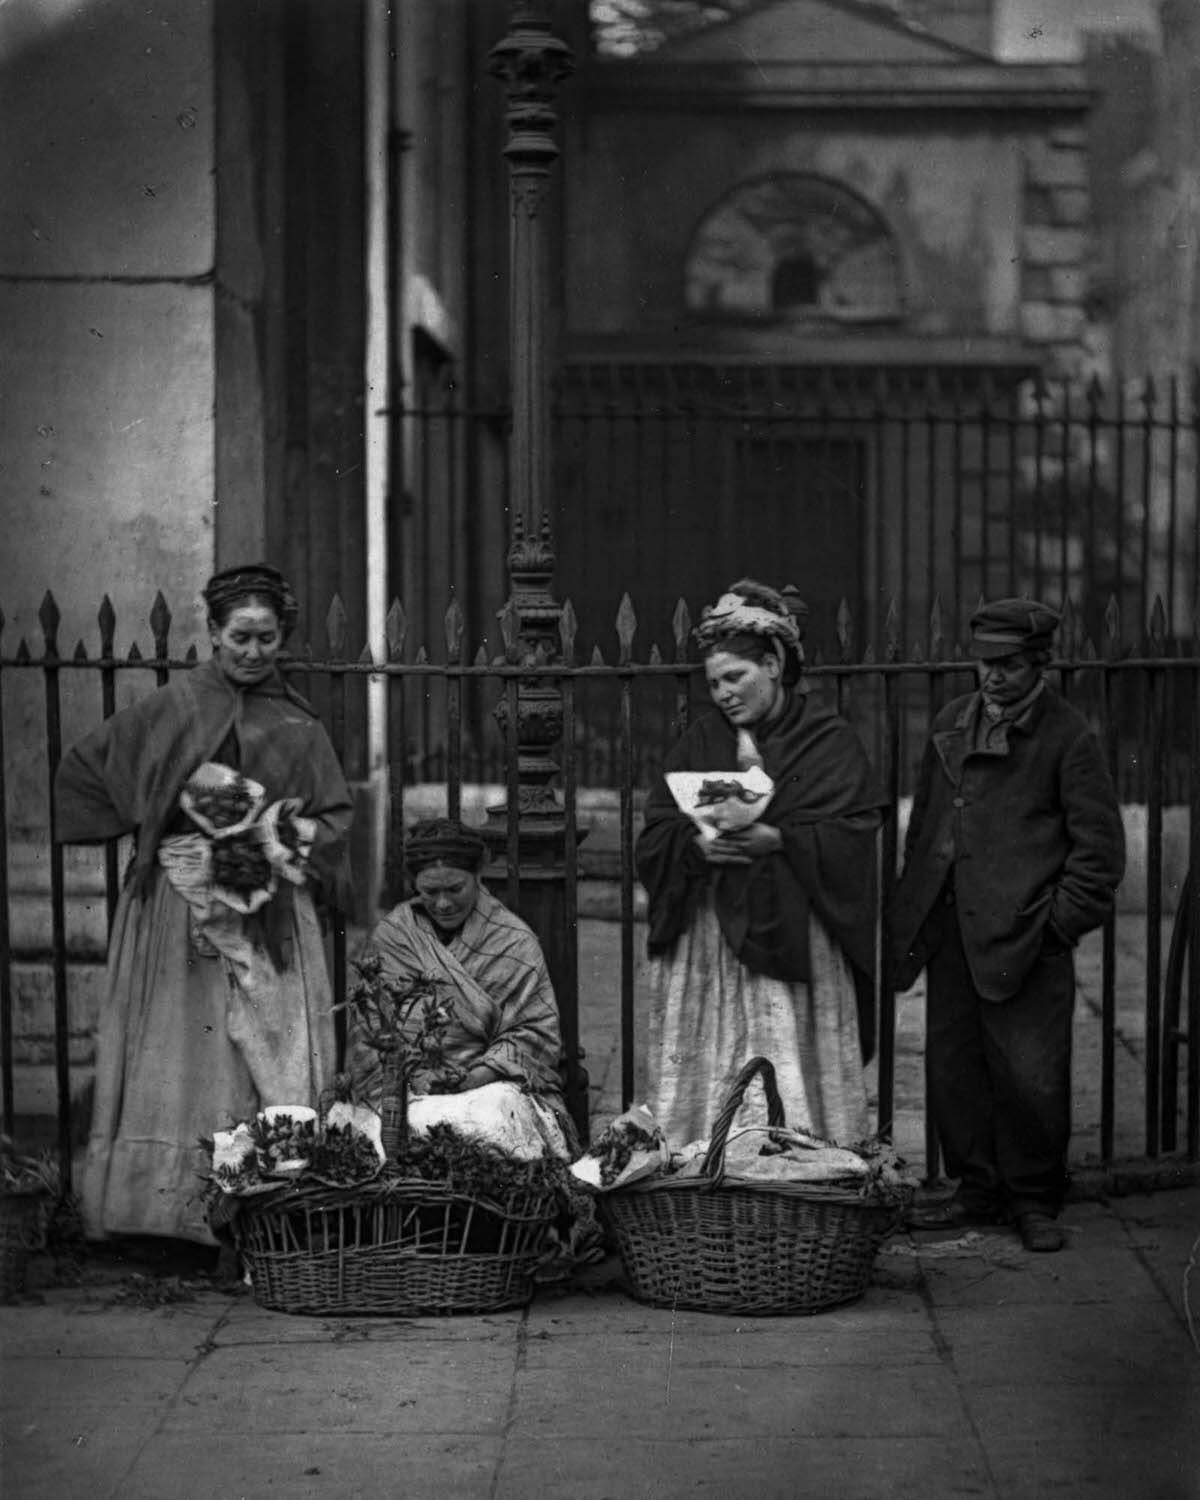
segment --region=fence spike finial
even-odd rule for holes
[[[402,659],[408,628],[407,617],[399,598],[394,597],[386,615],[385,624],[385,632],[389,662],[398,662]]]
[[[841,659],[844,664],[852,660],[853,627],[853,617],[847,600],[843,595],[836,611],[835,622],[836,633],[840,648]]]
[[[197,663],[199,659],[198,648],[193,641],[188,647],[185,653],[184,660],[189,665],[193,665]]]
[[[415,659],[415,665],[419,666],[428,664],[428,653],[425,646],[421,644],[418,648]]]
[[[481,644],[474,658],[473,664],[477,667],[481,667],[485,668],[489,665],[486,643]]]
[[[505,647],[505,658],[510,664],[519,661],[520,616],[515,602],[510,594],[498,616],[502,639]]]
[[[1118,651],[1121,643],[1121,617],[1119,604],[1115,595],[1110,595],[1109,601],[1104,614],[1104,621],[1106,637],[1107,652],[1111,655]]]
[[[37,614],[41,625],[45,643],[45,653],[49,656],[57,656],[57,634],[61,620],[61,612],[51,591],[47,590]]]
[[[685,599],[681,596],[677,601],[672,618],[672,628],[675,651],[675,661],[681,662],[686,660],[691,628],[690,612]]]
[[[157,590],[148,616],[155,647],[155,657],[165,659],[169,654],[168,639],[172,616],[170,609],[161,590]]]
[[[78,639],[73,655],[73,660],[77,663],[86,663],[88,660],[88,655],[83,639]]]
[[[465,632],[465,618],[461,607],[456,598],[452,598],[444,617],[444,628],[448,663],[456,664],[461,661],[463,637]]]
[[[940,592],[934,598],[930,612],[929,648],[931,660],[941,659],[944,647],[944,632],[943,609]]]
[[[898,601],[894,593],[889,599],[885,617],[885,659],[889,661],[897,661],[901,653],[900,616]]]
[[[31,654],[26,640],[23,635],[19,640],[15,655],[15,662],[19,665],[25,665],[29,663],[31,659]]]
[[[650,665],[657,666],[663,665],[663,656],[657,643],[652,643],[649,654],[648,661]]]
[[[578,622],[572,601],[568,596],[564,601],[561,609],[558,626],[561,651],[564,664],[572,667],[575,663],[575,657]]]
[[[345,651],[347,618],[345,607],[339,592],[335,591],[326,618],[326,634],[330,655],[333,660],[343,660]]]
[[[358,658],[358,665],[372,666],[375,664],[372,650],[369,641],[363,647]]]
[[[1153,655],[1161,655],[1165,648],[1167,629],[1166,611],[1160,594],[1156,594],[1149,618],[1148,627],[1149,644]]]
[[[101,642],[101,656],[110,658],[114,653],[115,629],[116,620],[115,611],[110,596],[106,593],[103,598],[99,608],[97,617],[100,630]]]
[[[619,663],[623,665],[629,664],[632,659],[632,649],[637,627],[636,613],[629,592],[624,592],[616,617],[616,630],[619,646]]]
[[[130,662],[141,662],[144,658],[136,640],[130,644],[126,659]]]
[[[595,645],[591,657],[591,665],[596,666],[605,666],[604,658],[600,646]]]

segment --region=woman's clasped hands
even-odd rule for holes
[[[755,859],[780,851],[783,846],[782,835],[777,827],[757,822],[738,829],[725,831],[710,839],[700,836],[694,841],[707,862],[716,865],[747,865]]]

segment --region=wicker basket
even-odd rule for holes
[[[650,1179],[600,1196],[598,1205],[617,1244],[631,1291],[637,1299],[656,1305],[742,1315],[809,1314],[857,1299],[867,1289],[878,1247],[900,1224],[904,1205],[866,1201],[851,1191],[821,1188],[812,1184],[725,1178],[724,1157],[729,1128],[752,1078],[761,1073],[767,1097],[769,1123],[778,1128],[786,1123],[771,1063],[762,1057],[752,1059],[739,1074],[716,1121],[701,1177]]]
[[[249,1272],[256,1301],[265,1308],[291,1313],[411,1315],[484,1312],[524,1305],[533,1296],[533,1272],[544,1252],[547,1230],[557,1210],[554,1195],[535,1191],[516,1192],[494,1201],[470,1197],[426,1180],[383,1177],[347,1189],[300,1185],[243,1201],[231,1221],[232,1236]]]
[[[25,1191],[11,1190],[0,1192],[0,1300],[8,1300],[21,1295],[25,1288],[29,1252],[40,1248],[44,1239],[45,1210],[49,1200],[49,1194],[40,1188]]]

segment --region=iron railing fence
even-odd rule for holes
[[[637,660],[637,622],[628,600],[616,616],[617,658],[577,660],[574,613],[567,605],[560,625],[561,661],[518,663],[465,652],[456,605],[446,613],[447,650],[434,662],[423,645],[410,654],[398,604],[388,614],[386,655],[347,652],[343,613],[335,599],[324,653],[301,648],[286,667],[317,702],[339,755],[344,752],[348,707],[365,716],[368,683],[382,683],[386,710],[385,752],[390,799],[387,884],[399,894],[407,804],[419,797],[431,767],[415,762],[406,724],[417,711],[444,724],[442,759],[434,769],[451,816],[461,812],[482,766],[492,799],[518,807],[517,696],[533,682],[560,691],[564,732],[560,753],[567,921],[566,982],[559,987],[565,1038],[574,1060],[580,1031],[577,912],[581,880],[604,874],[616,885],[620,962],[612,1024],[619,1033],[621,1099],[631,1101],[636,1083],[637,894],[632,857],[641,793],[698,701],[699,667],[687,659],[688,615],[683,605],[675,611],[673,660],[654,647]],[[1117,1117],[1138,1114],[1141,1153],[1150,1159],[1183,1146],[1191,1160],[1200,1159],[1200,1048],[1188,1043],[1200,1034],[1200,880],[1183,878],[1200,845],[1200,638],[1186,651],[1166,638],[1163,607],[1156,601],[1144,640],[1123,640],[1114,608],[1100,649],[1075,629],[1068,611],[1052,679],[1096,724],[1115,775],[1130,744],[1138,747],[1144,792],[1143,915],[1111,920],[1102,933],[1098,980],[1099,1155],[1111,1161],[1118,1146]],[[81,1046],[79,1017],[73,1016],[68,973],[88,917],[88,901],[69,900],[64,849],[50,842],[53,774],[65,747],[119,705],[195,664],[197,650],[171,651],[169,611],[160,593],[151,612],[154,654],[115,653],[115,619],[107,599],[100,612],[100,654],[60,646],[58,605],[48,593],[40,613],[41,640],[35,652],[23,638],[0,661],[0,1072],[5,1130],[14,1124],[15,1015],[29,1007],[17,991],[31,965],[44,967],[53,1009],[53,1062],[63,1169],[70,1170],[72,1073]],[[905,655],[893,628],[882,652],[852,656],[846,630],[839,660],[812,664],[812,689],[868,730],[892,805],[881,836],[881,869],[896,869],[909,746],[922,739],[937,708],[972,682],[972,665],[938,639]],[[596,795],[585,779],[578,727],[596,716],[597,699],[612,722],[605,811],[579,852],[575,833],[590,818]],[[877,1122],[886,1130],[893,1121],[897,1059],[896,998],[883,981],[878,990]],[[503,699],[508,711],[481,759],[472,761],[466,728]],[[122,878],[116,844],[103,850],[97,888],[110,926]],[[501,892],[518,905],[517,819],[507,813]],[[346,918],[334,916],[330,940],[336,999],[344,994],[347,952]],[[890,881],[881,881],[880,935],[885,932]],[[925,1124],[926,1161],[936,1167],[936,1140]],[[106,933],[92,930],[91,955],[98,959]],[[1172,904],[1175,931],[1164,945]]]
[[[926,638],[936,602],[950,650],[980,596],[1026,595],[1084,602],[1080,630],[1098,641],[1110,599],[1124,620],[1146,621],[1156,598],[1162,600],[1166,637],[1187,640],[1200,600],[1200,370],[1164,379],[1055,381],[1025,369],[911,368],[575,360],[560,371],[553,394],[553,514],[559,590],[576,604],[583,654],[606,642],[614,600],[631,593],[649,638],[668,641],[676,597],[707,600],[716,584],[744,574],[795,583],[811,606],[810,647],[831,659],[839,656],[838,613],[844,599],[854,619],[859,651],[870,643],[879,655],[897,631],[904,651]],[[453,366],[446,364],[418,402],[394,413],[414,461],[410,497],[429,555],[454,555],[459,509],[445,490],[454,452],[494,452],[504,441],[507,412],[465,406]],[[507,502],[504,474],[492,464],[474,501],[499,516]],[[476,619],[499,605],[481,599]]]

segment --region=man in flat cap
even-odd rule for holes
[[[971,618],[971,650],[978,662],[978,691],[949,702],[934,722],[916,790],[892,921],[897,987],[908,988],[927,967],[927,1072],[932,1112],[949,1172],[960,1184],[950,1201],[912,1212],[913,1227],[937,1228],[1012,1220],[1030,1251],[1057,1251],[1065,1242],[1057,1223],[1067,1184],[1075,943],[1109,914],[1124,867],[1124,840],[1119,808],[1099,743],[1082,717],[1045,683],[1044,672],[1058,615],[1043,603],[1004,598],[980,607]]]

